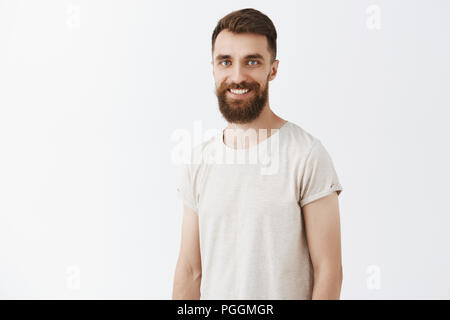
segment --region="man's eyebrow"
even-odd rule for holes
[[[264,57],[260,54],[256,53],[252,54],[250,54],[245,56],[244,58],[247,59],[260,59],[264,61]],[[219,54],[217,55],[216,55],[215,59],[218,60],[231,59],[231,56],[226,54]]]
[[[215,59],[218,60],[229,59],[232,57],[229,55],[221,54],[217,54],[219,55],[216,55]]]
[[[246,56],[245,58],[248,59],[259,59],[264,60],[263,56],[261,54],[255,53],[256,54],[251,54]]]

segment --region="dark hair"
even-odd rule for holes
[[[277,48],[276,44],[277,34],[275,27],[273,23],[268,16],[255,9],[249,8],[238,10],[230,13],[221,19],[219,21],[212,34],[212,52],[214,48],[215,41],[218,35],[222,30],[227,29],[234,33],[243,33],[247,32],[265,35],[267,39],[269,48],[268,48],[272,56],[272,63],[276,58]]]

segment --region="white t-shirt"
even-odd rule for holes
[[[246,149],[233,149],[223,143],[223,132],[193,148],[191,163],[183,165],[181,178],[177,190],[184,203],[192,208],[198,215],[202,273],[200,299],[311,299],[313,284],[313,270],[305,235],[304,223],[301,207],[308,203],[337,191],[338,195],[343,190],[328,152],[319,140],[294,123],[287,121],[279,130],[258,144]]]

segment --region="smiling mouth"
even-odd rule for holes
[[[245,97],[253,90],[249,89],[227,89],[227,90],[233,97],[242,98],[240,97]]]

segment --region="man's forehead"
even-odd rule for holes
[[[218,55],[227,55],[234,58],[240,58],[244,57],[248,55],[257,54],[263,56],[269,53],[268,48],[267,38],[263,35],[252,33],[233,33],[227,30],[222,30],[216,39],[214,46],[214,58]]]

